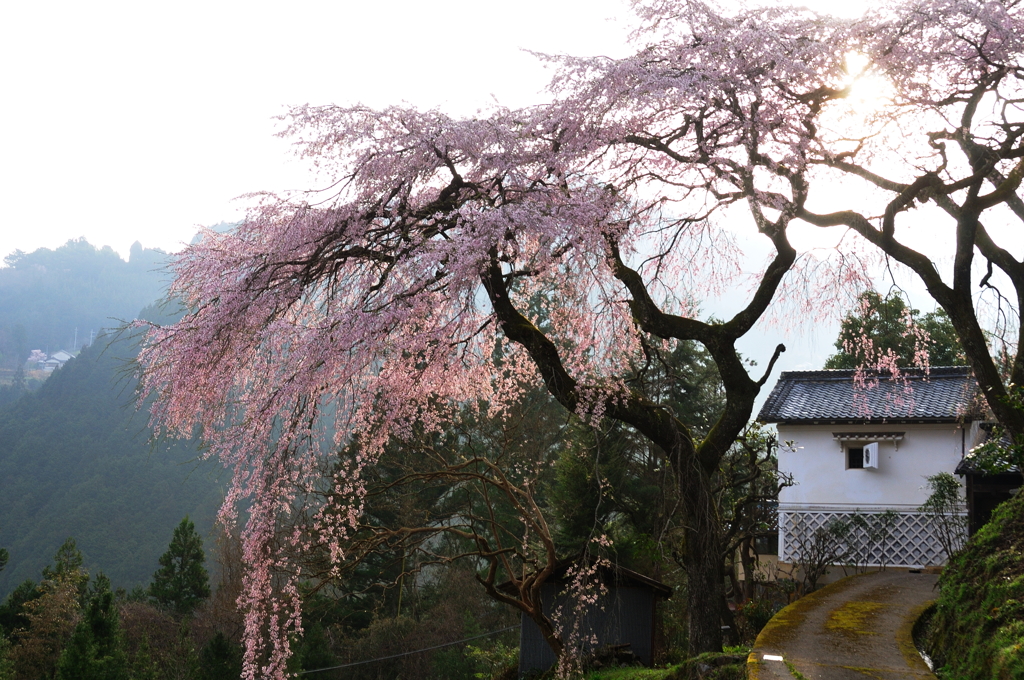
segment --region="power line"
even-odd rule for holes
[[[517,624],[503,629],[488,632],[453,642],[443,644],[417,650],[402,653],[390,656],[350,663],[337,666],[303,671],[295,675],[304,675],[323,671],[339,669],[393,659],[461,644],[473,640],[509,631],[521,627]]]

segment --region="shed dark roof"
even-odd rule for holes
[[[783,373],[758,415],[759,420],[770,423],[789,423],[813,421],[862,422],[901,420],[916,420],[947,422],[979,417],[978,385],[968,367],[932,367],[927,373],[922,369],[905,369],[895,381],[888,373],[869,373],[862,384],[855,383],[853,370],[792,371]]]
[[[1011,461],[1006,459],[995,461],[998,467],[1005,467],[1007,472],[997,473],[991,473],[982,466],[978,458],[970,454],[962,458],[954,471],[958,476],[973,475],[991,478],[1013,476],[1020,482],[1021,469]],[[985,431],[984,442],[988,443],[995,438],[994,423],[982,423],[981,428]],[[999,438],[999,445],[1006,450],[1012,445],[1012,438],[1004,431]]]

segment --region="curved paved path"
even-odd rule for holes
[[[912,627],[919,615],[936,597],[935,585],[938,577],[933,574],[909,573],[905,570],[888,569],[844,578],[791,604],[776,615],[758,636],[748,660],[748,678],[760,680],[791,680],[802,677],[808,680],[937,680],[915,649],[912,639]]]

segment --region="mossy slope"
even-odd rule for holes
[[[941,676],[950,680],[1024,679],[1024,547],[1024,493],[1000,506],[992,518],[947,565],[940,579],[940,594],[928,636],[928,652],[942,670]]]

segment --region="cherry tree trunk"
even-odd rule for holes
[[[537,626],[546,642],[556,658],[560,660],[564,650],[564,642],[548,616],[544,615],[538,607],[536,610],[528,612],[528,615]]]
[[[688,630],[690,653],[720,652],[722,648],[721,612],[724,605],[724,591],[721,558],[721,530],[715,502],[711,492],[711,480],[702,472],[692,470],[683,477],[681,485],[687,512],[686,542],[684,563],[687,572],[688,590]]]

